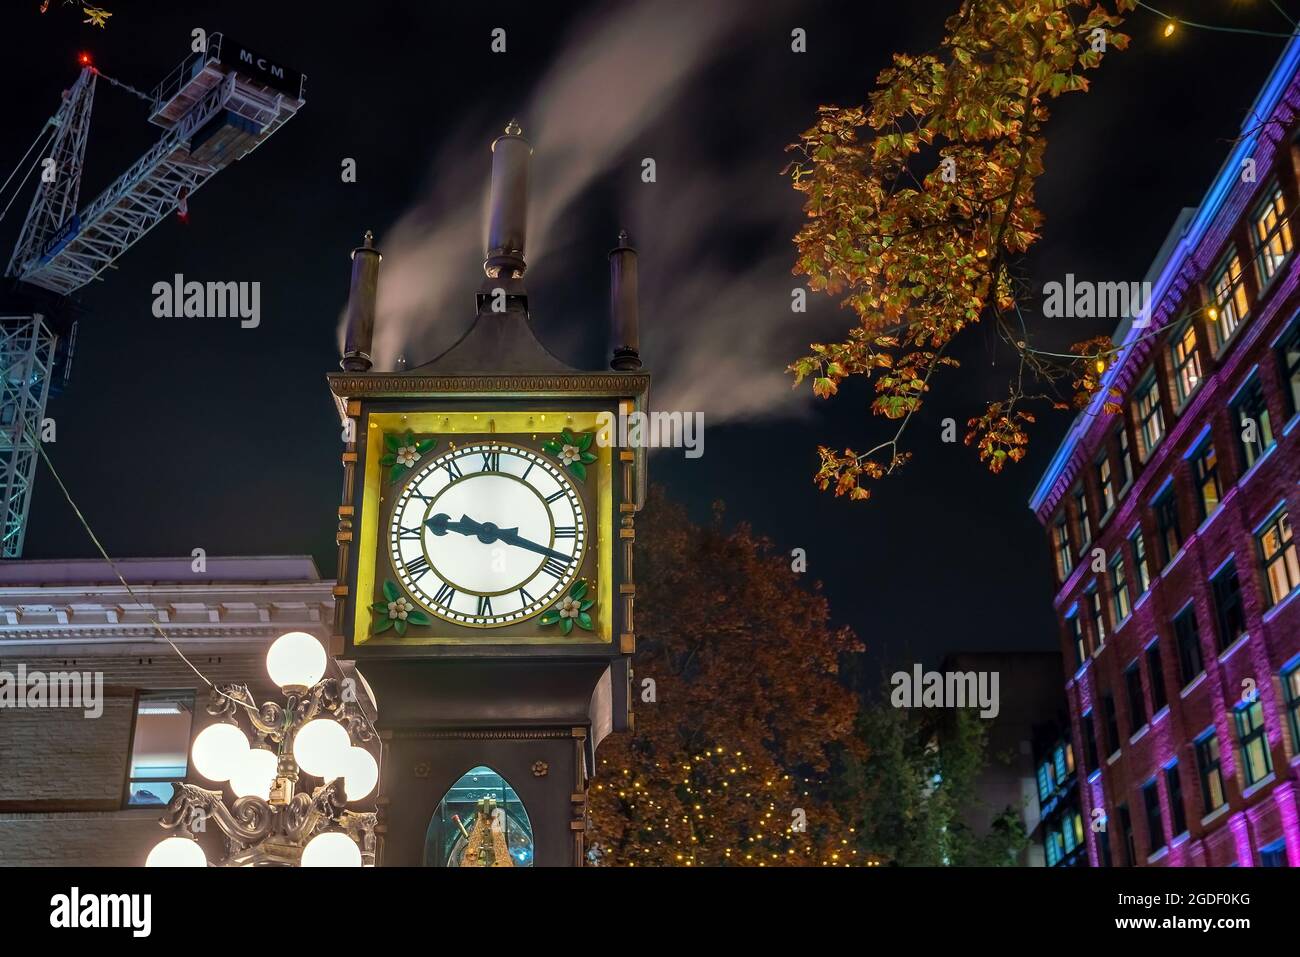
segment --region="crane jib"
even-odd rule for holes
[[[231,37],[223,36],[218,55],[219,62],[239,72],[250,75],[266,85],[301,100],[304,76],[301,72],[277,63]]]

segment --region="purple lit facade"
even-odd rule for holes
[[[1122,415],[1107,414],[1098,399],[1076,420],[1029,504],[1046,530],[1057,576],[1055,601],[1069,676],[1066,683],[1090,863],[1095,866],[1300,866],[1300,567],[1292,528],[1300,510],[1300,261],[1294,248],[1300,241],[1300,41],[1292,39],[1257,99],[1238,143],[1200,206],[1181,215],[1153,270],[1149,326],[1123,322],[1114,340],[1122,347],[1104,381],[1121,395]]]

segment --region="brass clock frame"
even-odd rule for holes
[[[427,460],[416,465],[401,480],[393,501],[385,513],[385,532],[389,564],[401,587],[403,578],[393,543],[393,527],[399,520],[399,508],[411,497],[410,490],[420,485],[424,477],[442,467],[443,460],[481,448],[493,446],[514,457],[535,460],[572,492],[573,508],[583,529],[572,563],[573,570],[546,592],[556,592],[548,601],[543,601],[531,612],[514,619],[486,622],[460,621],[444,613],[440,604],[423,589],[404,588],[407,595],[423,610],[453,626],[493,629],[527,622],[539,616],[564,595],[577,579],[587,557],[594,530],[584,499],[582,487],[561,463],[552,459],[540,448],[533,448],[516,440],[508,442],[497,440],[493,432],[492,441],[474,441],[440,450],[436,448],[427,453]],[[519,482],[535,496],[550,516],[550,510],[545,498],[526,478],[506,472],[479,472],[465,472],[438,492],[439,497],[455,486],[485,474],[493,475]],[[512,593],[535,579],[545,562],[539,560],[537,568],[519,583],[494,591],[480,591],[457,584],[456,592],[481,598],[490,598]],[[420,544],[421,554],[443,582],[452,582],[449,573],[443,570],[429,550],[428,541],[422,534]],[[545,544],[553,549],[556,541],[552,525],[551,537]],[[436,506],[431,503],[426,510],[426,517]]]
[[[387,483],[387,468],[380,464],[385,434],[411,432],[419,437],[435,437],[440,441],[434,452],[439,455],[457,446],[492,441],[521,445],[540,454],[541,443],[565,429],[579,433],[597,431],[599,410],[568,408],[557,402],[536,410],[475,408],[436,410],[369,410],[358,427],[358,445],[365,444],[360,465],[361,515],[374,517],[360,522],[356,574],[356,601],[351,603],[352,634],[355,647],[399,646],[407,648],[484,645],[568,647],[614,643],[613,549],[615,536],[613,500],[613,462],[618,450],[593,443],[591,449],[597,456],[584,483],[577,483],[588,526],[585,558],[576,577],[594,578],[593,631],[564,635],[556,626],[541,626],[537,615],[501,626],[453,623],[436,615],[431,634],[424,628],[408,630],[406,635],[372,634],[375,613],[371,608],[382,584],[376,569],[393,570],[387,542],[388,526],[399,483]],[[582,567],[590,567],[592,574],[584,577]],[[528,634],[517,633],[522,626],[530,629]]]

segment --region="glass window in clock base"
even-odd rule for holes
[[[428,827],[424,853],[424,866],[443,867],[532,867],[534,854],[533,830],[523,803],[505,778],[488,766],[478,766],[463,774],[442,798]]]

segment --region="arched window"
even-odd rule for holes
[[[533,830],[523,803],[505,778],[488,766],[478,766],[463,774],[441,799],[430,822],[426,835],[424,865],[437,867],[486,866],[532,866],[534,855]]]

